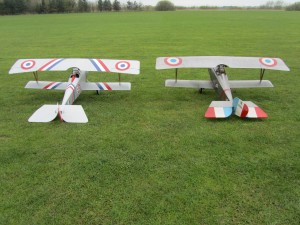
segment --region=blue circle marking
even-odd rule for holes
[[[268,63],[272,63],[272,60],[268,59],[265,59],[265,62]]]
[[[130,67],[130,63],[126,61],[119,61],[121,62],[117,62],[115,66],[116,69],[122,71],[128,70]]]
[[[261,58],[260,57],[259,62],[265,66],[269,67],[273,67],[277,65],[278,63],[276,59],[274,58]]]

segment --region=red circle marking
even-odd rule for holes
[[[170,66],[177,66],[181,64],[182,64],[182,59],[181,58],[169,57],[164,59],[165,64],[169,65]],[[174,59],[179,60],[175,63],[169,62],[169,59]]]
[[[130,68],[130,63],[126,61],[121,61],[119,62],[115,65],[115,67],[116,69],[122,71],[124,71]],[[120,64],[126,64],[126,66],[125,67],[121,67]]]
[[[33,60],[28,60],[24,61],[21,65],[21,68],[25,70],[28,70],[34,67],[35,65],[35,61]],[[28,64],[29,62],[29,66],[25,64]]]
[[[268,67],[273,67],[277,65],[277,60],[272,58],[260,58],[259,61],[260,63]],[[271,60],[271,63],[273,64],[269,64],[264,61],[266,60]]]

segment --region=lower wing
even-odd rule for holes
[[[44,81],[30,81],[26,84],[25,88],[36,89],[49,89],[64,90],[66,89],[69,83],[67,82],[62,82]]]
[[[81,82],[80,85],[81,90],[94,90],[99,91],[112,90],[131,90],[131,83],[129,82]]]
[[[177,87],[194,88],[198,88],[198,89],[202,88],[209,89],[213,89],[212,82],[207,80],[166,80],[165,82],[165,86],[168,87]]]
[[[269,87],[273,87],[273,84],[268,80],[235,80],[229,80],[230,88],[260,88]]]

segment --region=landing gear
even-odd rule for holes
[[[98,90],[96,90],[96,94],[99,95],[100,95],[100,91]]]
[[[200,87],[199,92],[201,95],[203,93],[203,89],[205,88],[201,88]]]

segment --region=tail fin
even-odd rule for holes
[[[56,118],[58,114],[59,115],[61,120],[71,123],[85,123],[89,122],[84,111],[81,105],[44,105],[41,107],[36,111],[34,113],[28,120],[30,122],[50,122]]]
[[[210,105],[205,114],[205,118],[225,118],[229,117],[232,113],[232,102],[230,101],[213,101]]]
[[[251,101],[242,101],[242,100],[238,98],[234,98],[233,103],[233,110],[235,114],[236,115],[242,118],[267,118],[268,116],[264,111]]]
[[[233,109],[235,110],[233,110],[235,114],[236,115],[242,118],[246,117],[247,113],[248,115],[249,110],[248,105],[244,103],[241,99],[237,98],[234,98],[233,103]]]

